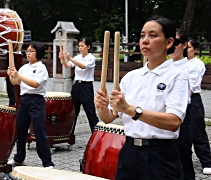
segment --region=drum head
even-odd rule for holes
[[[60,98],[69,97],[71,96],[70,93],[60,92],[47,91],[45,97],[50,97],[55,98],[56,97]]]
[[[10,175],[13,178],[32,180],[60,180],[58,179],[65,180],[105,180],[104,178],[101,178],[93,176],[83,174],[79,173],[62,170],[54,169],[47,169],[39,167],[21,166],[17,167],[16,166]]]
[[[22,26],[22,21],[16,12],[9,9],[0,9],[0,48],[3,49],[8,50],[8,40],[11,40],[13,43],[13,47],[14,51],[20,51],[22,47],[24,35],[23,24]]]

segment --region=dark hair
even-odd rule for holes
[[[82,38],[78,41],[80,42],[83,42],[87,45],[85,46],[90,46],[91,49],[92,47],[92,43],[90,38],[86,37]]]
[[[186,31],[180,29],[176,29],[176,33],[179,37],[180,43],[182,43],[183,44],[188,42],[188,37]],[[188,46],[184,49],[183,54],[184,55],[182,56],[187,57],[187,54]]]
[[[188,42],[190,42],[194,49],[198,49],[200,45],[200,43],[198,41],[193,38],[188,38]]]
[[[39,61],[40,60],[44,57],[45,53],[45,48],[43,44],[43,43],[37,41],[33,41],[29,43],[31,44],[28,46],[30,46],[36,50],[36,57]]]
[[[154,21],[161,25],[162,26],[162,30],[166,38],[168,38],[172,37],[174,40],[174,42],[172,46],[168,49],[167,54],[172,54],[174,52],[175,48],[175,46],[179,44],[179,42],[176,38],[176,28],[174,24],[170,19],[157,15],[154,15],[152,16],[148,19],[146,21],[144,24],[145,24],[150,21]]]

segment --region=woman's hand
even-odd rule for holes
[[[15,67],[11,68],[11,69],[10,73],[13,78],[18,78],[18,73]]]
[[[97,95],[96,93],[94,99],[95,107],[98,109],[108,107],[109,102],[109,98],[108,96],[107,89],[105,93],[100,89],[98,89],[97,91]]]
[[[125,101],[125,97],[124,94],[117,90],[113,90],[111,94],[109,104],[110,102],[110,104],[113,108],[115,110],[118,112],[125,112],[126,110],[129,106],[129,104]]]
[[[65,57],[71,61],[72,58],[69,53],[70,52],[66,52],[65,56],[67,56]]]
[[[8,66],[7,74],[10,76],[12,76],[11,72],[11,68],[9,67]]]
[[[61,61],[62,65],[64,61],[64,56],[63,52],[59,52],[59,57]]]

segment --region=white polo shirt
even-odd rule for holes
[[[190,86],[190,90],[194,93],[200,93],[201,91],[201,84],[202,78],[199,71],[196,67],[192,65],[187,58],[187,57],[184,58],[178,61],[174,61],[174,64],[179,68],[187,73],[189,81]]]
[[[188,61],[195,67],[198,68],[201,75],[203,77],[204,74],[206,70],[204,62],[199,59],[196,57]]]
[[[144,109],[159,112],[163,112],[175,114],[177,116],[183,121],[184,117],[185,117],[189,94],[188,85],[189,87],[188,80],[186,73],[177,68],[174,64],[172,60],[168,60],[153,70],[149,70],[146,62],[144,67],[130,72],[125,75],[122,79],[120,85],[121,91],[125,96],[126,101],[130,104],[135,106],[139,106]],[[170,131],[157,128],[141,121],[140,120],[134,121],[131,116],[126,115],[128,114],[123,114],[122,118],[124,122],[124,131],[126,135],[134,138],[153,139],[157,138],[160,139],[176,139],[179,134],[179,129],[175,132]]]
[[[38,63],[31,64],[29,63],[24,65],[19,69],[18,73],[23,76],[27,78],[31,79],[38,82],[40,87],[34,88],[30,86],[21,81],[20,86],[20,95],[29,94],[37,94],[45,96],[46,92],[45,88],[47,83],[48,77],[48,73],[45,65],[40,61],[36,62]]]
[[[90,81],[94,81],[94,76],[95,62],[95,58],[90,52],[87,56],[83,57],[81,56],[83,55],[78,55],[73,58],[74,59],[85,65],[87,67],[84,69],[79,68],[81,67],[76,66],[75,65],[75,64],[70,61],[67,62],[70,63],[71,63],[73,67],[75,66],[75,80]]]

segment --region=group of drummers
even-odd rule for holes
[[[193,39],[188,40],[181,30],[177,30],[171,20],[160,16],[151,16],[144,24],[140,33],[141,37],[139,43],[141,52],[143,56],[147,57],[147,61],[142,68],[131,71],[124,76],[121,80],[119,90],[114,90],[110,93],[106,90],[98,89],[95,95],[93,89],[95,58],[89,51],[92,45],[91,41],[88,37],[82,38],[79,42],[79,48],[80,54],[72,58],[68,52],[59,52],[59,57],[63,65],[67,68],[71,68],[75,67],[75,82],[70,93],[73,101],[75,112],[75,122],[80,112],[80,106],[82,105],[87,116],[92,134],[95,127],[99,122],[99,118],[106,124],[110,123],[120,116],[123,119],[124,125],[125,142],[121,148],[117,158],[118,163],[115,177],[112,179],[121,180],[166,180],[196,179],[192,161],[192,145],[194,145],[195,151],[202,165],[204,174],[211,174],[211,161],[209,141],[205,130],[204,117],[204,110],[200,95],[202,78],[205,71],[204,64],[198,59],[189,55],[196,53],[198,47]],[[46,131],[46,104],[44,96],[46,95],[46,86],[48,79],[48,72],[41,60],[45,53],[45,49],[42,43],[37,41],[32,41],[27,48],[26,55],[28,63],[24,65],[18,70],[14,67],[9,66],[7,72],[13,85],[20,85],[20,100],[17,115],[17,151],[14,156],[7,163],[16,166],[21,166],[25,165],[26,149],[26,141],[30,124],[32,124],[36,138],[36,145],[37,153],[42,162],[43,167],[47,169],[54,169],[50,148]],[[170,55],[171,59],[166,61],[167,55]],[[113,111],[119,112],[114,116]],[[98,116],[96,113],[97,108]]]

